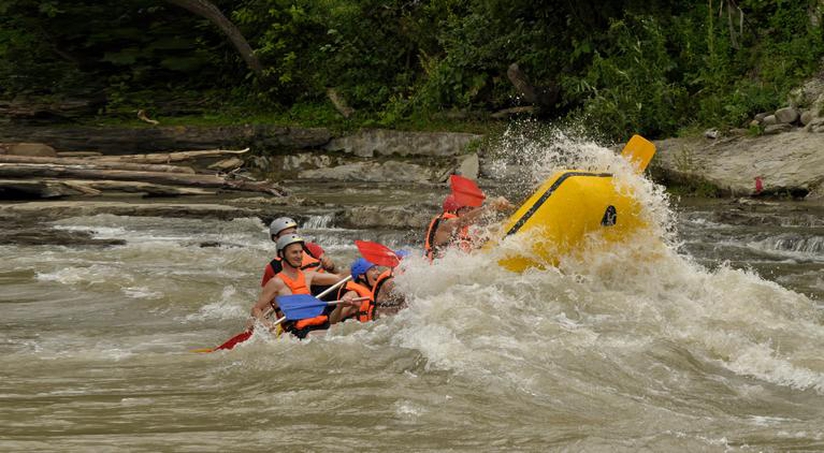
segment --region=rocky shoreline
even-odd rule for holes
[[[755,136],[740,132],[715,138],[705,136],[667,139],[656,142],[658,150],[652,164],[654,173],[668,181],[691,184],[710,184],[719,189],[723,196],[776,196],[819,203],[824,201],[824,134],[797,129],[779,134]],[[760,180],[758,187],[755,180]]]
[[[0,203],[0,218],[7,227],[1,244],[18,243],[36,244],[57,243],[65,245],[95,243],[92,238],[63,231],[51,233],[40,227],[42,223],[67,217],[107,214],[130,216],[163,216],[230,219],[242,217],[257,217],[265,222],[285,212],[301,217],[319,213],[331,216],[333,225],[349,228],[381,228],[418,230],[425,227],[449,174],[457,173],[484,180],[491,174],[485,163],[480,135],[369,130],[345,137],[334,137],[326,130],[279,130],[278,148],[268,147],[243,160],[245,165],[282,184],[287,194],[267,194],[187,191],[124,191],[117,186],[92,193],[60,193],[48,200],[7,199]],[[724,195],[735,197],[775,196],[803,200],[805,204],[820,205],[824,197],[824,134],[799,129],[783,133],[759,136],[733,132],[729,135],[677,138],[657,141],[658,152],[652,162],[653,177],[665,183],[713,185]],[[378,203],[342,203],[315,197],[313,193],[289,194],[289,188],[309,185],[323,180],[339,186],[329,192],[346,190],[351,185],[394,187],[400,185],[407,187],[408,198]],[[80,131],[64,135],[79,140],[70,145],[57,140],[51,143],[64,145],[63,155],[140,153],[148,145],[134,136],[115,130],[104,133],[100,129],[82,143]],[[230,134],[226,128],[193,132],[184,128],[182,140],[170,139],[175,131],[165,131],[170,142],[162,144],[176,149],[194,144],[192,137],[198,137],[200,148],[242,145],[249,129],[241,128]],[[0,143],[23,137],[0,129]],[[116,141],[113,137],[121,137],[120,145],[115,149],[105,148]],[[50,136],[41,131],[26,138]],[[761,180],[761,188],[755,185],[756,178]],[[290,148],[279,148],[286,142]]]

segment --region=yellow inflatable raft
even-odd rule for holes
[[[640,218],[641,206],[631,195],[619,192],[616,188],[611,174],[571,170],[565,170],[552,175],[509,219],[504,226],[504,240],[516,234],[530,234],[528,241],[532,244],[531,252],[523,256],[514,256],[501,260],[500,264],[509,270],[520,272],[529,267],[541,267],[558,264],[558,258],[579,248],[587,236],[597,232],[602,240],[610,242],[618,241],[645,223]]]

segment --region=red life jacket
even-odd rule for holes
[[[348,291],[355,291],[358,295],[358,297],[365,297],[368,298],[362,301],[358,312],[352,316],[362,323],[374,320],[375,306],[373,290],[359,283],[350,281],[338,290],[338,299],[341,299]]]
[[[434,217],[429,226],[426,234],[424,246],[425,256],[431,261],[442,256],[444,249],[443,245],[437,246],[433,245],[436,233],[441,222],[450,219],[457,218],[458,216],[449,212],[445,212],[438,216]],[[450,241],[448,246],[456,246],[465,252],[472,251],[472,239],[469,233],[469,226],[465,226],[459,230],[455,236]]]

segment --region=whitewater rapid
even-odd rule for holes
[[[610,150],[587,142],[555,139],[556,147],[535,146],[532,154],[502,157],[496,168],[523,178],[491,185],[485,190],[520,197],[545,174],[561,166],[614,171],[621,186],[642,200],[649,227],[620,245],[606,246],[595,237],[576,255],[561,258],[559,266],[513,274],[496,264],[505,254],[525,251],[527,237],[470,255],[453,252],[432,266],[417,254],[404,262],[397,283],[410,305],[398,315],[366,324],[348,322],[332,327],[327,336],[303,341],[259,333],[233,351],[194,355],[189,349],[216,345],[241,330],[252,303],[257,297],[262,269],[274,253],[260,219],[219,220],[101,216],[69,218],[48,223],[49,228],[89,231],[97,237],[123,239],[124,245],[75,247],[13,245],[1,246],[0,275],[0,449],[8,451],[201,451],[205,450],[370,451],[695,451],[824,450],[824,310],[817,295],[803,294],[777,282],[800,274],[806,289],[819,285],[823,259],[820,224],[807,224],[791,232],[723,223],[727,206],[676,207],[663,189],[637,174]],[[380,240],[390,247],[419,250],[419,243],[407,243],[408,231],[348,230],[336,227],[333,214],[305,218],[305,232],[344,265],[356,257],[354,239]],[[758,270],[782,267],[791,269],[771,279]],[[535,173],[514,170],[524,158],[534,163]]]

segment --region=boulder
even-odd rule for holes
[[[764,178],[765,188],[784,188],[789,192],[805,193],[821,186],[824,170],[824,134],[809,134],[788,125],[782,125],[794,129],[789,132],[772,135],[752,136],[748,135],[724,140],[708,141],[699,136],[670,139],[655,142],[658,150],[654,159],[656,168],[665,177],[674,180],[690,180],[707,182],[730,194],[752,194],[755,176]]]
[[[800,114],[800,121],[802,125],[806,126],[806,125],[810,124],[815,117],[813,113],[809,110],[806,110]]]
[[[773,125],[778,123],[778,121],[775,115],[768,115],[764,117],[762,121],[762,125],[767,126]]]
[[[764,112],[760,113],[759,113],[754,116],[754,120],[759,121],[757,122],[762,122],[766,117],[770,115],[770,113]]]
[[[787,107],[779,109],[775,112],[775,116],[778,123],[782,123],[787,124],[793,123],[798,120],[799,116],[798,112],[795,108],[791,107]]]
[[[24,142],[22,143],[14,143],[0,144],[0,154],[5,153],[5,154],[22,156],[39,157],[57,157],[57,152],[51,146],[41,143],[28,143]]]
[[[416,132],[375,129],[364,129],[353,135],[332,139],[324,148],[329,151],[342,152],[360,157],[395,156],[451,157],[463,154],[468,144],[474,140],[479,139],[480,135],[465,133],[435,132]]]
[[[480,163],[478,155],[475,152],[462,158],[458,164],[457,173],[465,177],[475,180],[479,177],[479,171]]]
[[[353,207],[345,210],[336,220],[339,225],[345,228],[367,229],[374,228],[409,229],[424,230],[431,220],[433,215],[437,213],[437,207],[418,203],[414,205],[406,206],[380,206],[374,205]]]
[[[784,123],[776,124],[766,126],[763,132],[765,135],[780,134],[778,133],[789,132],[795,128],[790,124]]]
[[[298,179],[317,179],[322,180],[390,182],[394,181],[426,183],[433,179],[436,169],[406,162],[394,161],[380,162],[357,162],[326,168],[320,168],[298,172]]]

